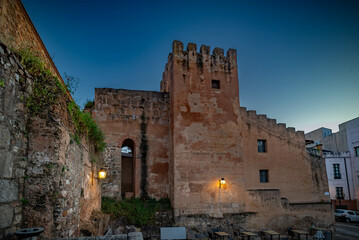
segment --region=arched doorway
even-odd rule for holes
[[[135,145],[134,141],[130,139],[126,139],[123,143],[121,149],[121,194],[123,198],[128,198],[134,196],[134,173],[135,151]]]

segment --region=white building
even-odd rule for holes
[[[354,184],[356,191],[356,199],[358,199],[359,201],[359,118],[357,118],[342,124],[345,124],[346,133],[347,137],[348,150],[350,153],[352,165],[353,175]]]
[[[350,200],[356,200],[356,209],[359,209],[359,150],[359,117],[343,123],[339,125],[339,131],[333,134],[331,129],[323,128],[323,127],[310,132],[305,135],[306,140],[311,140],[315,142],[312,146],[315,150],[317,145],[321,145],[323,156],[326,160],[326,166],[331,199]],[[352,204],[348,202],[344,202],[344,204]],[[344,205],[342,201],[340,205]]]
[[[352,165],[350,156],[350,152],[330,153],[325,153],[324,151],[323,156],[325,158],[328,181],[329,185],[330,197],[333,200],[338,199],[342,199],[349,200],[356,199],[355,194],[353,179],[352,170]]]

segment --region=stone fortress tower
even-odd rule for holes
[[[161,92],[169,92],[171,122],[170,127],[171,145],[173,146],[170,152],[170,169],[173,173],[172,181],[173,189],[171,193],[175,215],[198,213],[209,213],[215,216],[220,216],[225,212],[239,212],[244,205],[244,176],[242,144],[239,132],[239,96],[237,68],[237,58],[235,50],[230,49],[225,57],[223,49],[215,48],[212,56],[208,46],[201,46],[199,54],[195,44],[188,44],[187,51],[184,51],[182,42],[174,41],[173,46],[173,52],[169,56],[161,84]],[[221,177],[228,181],[220,190],[218,185]]]
[[[240,107],[236,50],[228,50],[225,57],[223,49],[215,48],[211,54],[209,47],[203,45],[198,52],[195,44],[189,44],[185,50],[181,42],[175,41],[163,74],[160,92],[103,88],[95,90],[95,106],[92,112],[106,135],[105,167],[108,175],[102,186],[94,174],[99,166],[94,166],[92,160],[93,146],[85,141],[80,144],[72,140],[74,126],[70,121],[66,99],[56,105],[54,118],[29,118],[26,107],[26,97],[32,93],[32,87],[35,80],[20,63],[19,56],[10,50],[9,45],[17,48],[27,43],[42,57],[52,74],[62,79],[20,0],[0,0],[0,79],[3,85],[0,89],[1,115],[1,133],[4,139],[1,146],[2,167],[0,173],[0,237],[26,226],[45,226],[45,237],[77,237],[84,228],[87,232],[93,211],[99,211],[101,206],[101,195],[117,198],[137,197],[170,198],[173,207],[176,226],[192,226],[205,232],[213,226],[226,226],[233,229],[239,226],[252,229],[269,228],[283,232],[289,227],[330,226],[334,220],[329,198],[326,172],[323,159],[310,155],[306,152],[304,134],[266,117]],[[218,184],[223,177],[226,183]],[[105,232],[99,228],[95,231]]]
[[[95,109],[96,117],[106,135],[107,147],[105,163],[109,176],[103,186],[103,195],[113,197],[146,196],[158,198],[170,197],[176,222],[183,225],[196,224],[206,221],[203,217],[232,219],[237,214],[247,216],[245,222],[248,227],[256,228],[286,226],[293,226],[304,219],[309,218],[324,225],[331,225],[333,218],[329,198],[325,194],[328,190],[325,168],[322,161],[306,153],[304,132],[295,130],[262,115],[257,115],[255,111],[248,111],[239,105],[239,93],[236,50],[229,49],[225,56],[223,49],[215,48],[211,54],[208,46],[201,46],[198,53],[196,44],[189,43],[185,51],[181,42],[173,41],[173,51],[169,55],[161,83],[161,92],[141,91],[117,89],[95,89]],[[130,156],[120,152],[125,145],[131,149]],[[219,181],[222,177],[227,182],[220,186]]]

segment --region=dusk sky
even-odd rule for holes
[[[336,1],[227,1],[223,0],[219,1],[142,1],[38,0],[21,0],[61,74],[65,73],[80,78],[80,83],[74,97],[78,104],[83,106],[87,99],[94,99],[94,88],[99,87],[159,91],[161,78],[173,40],[180,40],[186,45],[190,42],[196,43],[198,49],[202,44],[210,46],[212,51],[215,47],[237,49],[240,96],[240,105],[275,119],[299,130],[310,131],[322,126],[338,130],[338,124],[359,117],[359,1],[340,0]]]

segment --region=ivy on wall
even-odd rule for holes
[[[18,55],[21,63],[34,79],[34,82],[32,94],[26,99],[26,105],[30,112],[31,116],[39,116],[48,110],[49,110],[56,104],[60,97],[65,97],[67,100],[67,108],[76,129],[74,135],[77,140],[79,135],[85,136],[94,144],[96,152],[102,152],[106,146],[104,141],[105,137],[103,133],[92,116],[88,111],[82,111],[73,100],[68,97],[69,93],[73,93],[78,83],[78,79],[70,76],[66,75],[66,84],[53,75],[42,59],[40,58],[38,53],[34,52],[31,46],[26,46],[13,51],[15,51]]]

